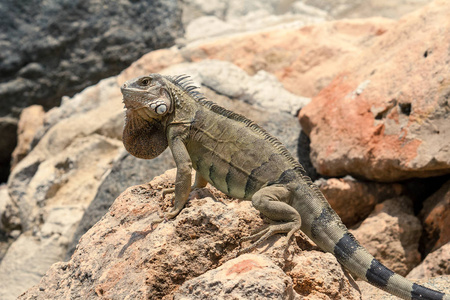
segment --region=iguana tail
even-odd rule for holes
[[[414,283],[399,275],[389,269],[372,256],[366,249],[361,246],[355,238],[345,227],[335,212],[331,208],[323,210],[321,215],[314,220],[324,218],[324,214],[328,215],[327,222],[331,226],[321,227],[320,233],[312,230],[311,237],[322,249],[332,253],[338,260],[344,266],[358,277],[377,287],[401,298],[406,299],[439,300],[450,300],[450,296]],[[313,227],[318,225],[313,223]]]

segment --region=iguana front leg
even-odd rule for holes
[[[207,184],[208,183],[206,179],[203,178],[203,176],[201,176],[199,172],[196,171],[195,175],[195,179],[194,183],[191,187],[191,191],[198,188],[204,188]],[[162,197],[163,197],[167,194],[175,192],[175,188],[166,188],[162,190]]]
[[[172,191],[172,189],[167,189],[163,190],[163,195],[169,192],[175,192],[174,205],[171,211],[165,214],[163,218],[152,221],[151,225],[158,224],[165,220],[174,218],[184,207],[189,198],[189,194],[191,190],[191,180],[192,164],[187,150],[181,138],[174,137],[176,138],[169,140],[169,146],[171,150],[177,169],[175,184],[175,186]]]
[[[286,246],[289,242],[293,234],[301,228],[301,218],[298,212],[293,207],[288,204],[292,199],[292,194],[287,187],[280,185],[274,185],[262,188],[252,196],[252,204],[257,209],[266,217],[273,221],[281,222],[281,224],[274,224],[255,234],[241,239],[243,241],[258,239],[254,243],[238,252],[238,255],[249,252],[254,249],[272,235],[279,233],[287,233]]]

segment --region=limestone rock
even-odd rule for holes
[[[41,231],[35,234],[28,232],[20,235],[18,239],[12,243],[7,252],[0,265],[0,298],[5,300],[14,299],[30,287],[37,283],[51,265],[63,258],[65,250],[69,241],[67,237],[72,236],[75,229],[74,226],[81,217],[83,213],[83,209],[78,206],[67,206],[54,206],[49,212]]]
[[[342,66],[347,64],[348,58],[356,55],[375,40],[389,28],[395,22],[391,20],[379,18],[357,20],[341,20],[322,23],[306,26],[300,24],[291,28],[280,28],[237,35],[227,36],[211,40],[202,40],[188,44],[180,50],[185,60],[195,62],[207,59],[221,60],[230,62],[241,68],[249,75],[253,75],[262,70],[275,75],[278,79],[289,92],[306,97],[313,97],[324,87],[328,85],[335,76],[341,72]]]
[[[46,271],[51,264],[64,259],[69,243],[72,239],[76,228],[86,208],[95,196],[101,180],[115,158],[123,147],[119,138],[123,125],[123,117],[120,90],[113,78],[103,81],[96,86],[87,89],[71,99],[67,98],[61,107],[49,111],[44,118],[44,123],[35,139],[36,144],[30,153],[18,163],[12,172],[8,182],[8,191],[12,201],[17,207],[23,237],[14,242],[8,250],[0,266],[1,274],[8,277],[2,290],[2,299],[14,298],[38,280]],[[29,260],[20,260],[28,250]],[[36,263],[31,267],[30,261],[38,261],[42,263]]]
[[[418,279],[434,277],[442,275],[450,275],[450,243],[447,243],[431,253],[427,255],[425,259],[417,266],[408,273],[407,278],[412,279]]]
[[[193,299],[278,299],[300,299],[293,289],[292,279],[268,258],[262,255],[246,254],[228,261],[221,266],[207,272],[202,275],[184,282],[174,295],[174,299],[182,300]]]
[[[384,201],[376,206],[374,211],[361,224],[357,229],[350,230],[356,238],[368,251],[371,254],[387,267],[400,275],[404,276],[420,262],[420,254],[418,250],[418,244],[422,229],[420,222],[413,214],[411,202],[407,197],[400,197]]]
[[[298,299],[295,292],[315,298],[326,295],[335,295],[340,292],[354,300],[358,293],[333,256],[316,251],[312,254],[301,252],[295,242],[291,243],[285,252],[283,247],[285,236],[275,235],[259,246],[253,254],[235,258],[240,239],[263,225],[260,215],[252,206],[250,202],[233,200],[211,187],[196,190],[192,192],[188,204],[175,219],[160,223],[152,230],[150,223],[160,214],[170,209],[173,194],[161,199],[161,189],[172,186],[175,178],[175,170],[170,170],[145,185],[131,187],[118,197],[106,215],[82,237],[69,262],[54,264],[38,284],[23,294],[19,299],[45,299],[105,297],[131,298],[135,299],[168,298],[184,299],[218,297],[229,291],[236,296],[242,295],[267,296],[283,299],[289,298]],[[309,244],[308,239],[296,234],[296,240],[303,244]],[[306,278],[302,277],[305,272],[310,275]]]
[[[450,112],[447,101],[450,91],[448,84],[449,53],[447,46],[450,42],[450,25],[448,18],[450,11],[447,1],[438,0],[418,11],[407,15],[397,22],[387,27],[368,43],[368,47],[357,55],[348,55],[345,66],[330,84],[319,93],[300,113],[301,126],[311,138],[311,155],[314,165],[319,173],[328,176],[342,176],[347,174],[379,181],[395,181],[415,177],[429,177],[450,173],[450,154],[449,147],[450,134],[448,118]]]
[[[32,105],[22,110],[18,124],[18,128],[17,133],[18,134],[17,141],[18,139],[17,145],[12,154],[11,168],[14,168],[20,160],[21,160],[28,154],[31,149],[31,143],[35,135],[37,130],[43,125],[44,121],[44,115],[45,113],[42,106],[38,105]]]
[[[315,251],[310,251],[294,258],[292,263],[294,266],[288,274],[293,278],[294,290],[300,295],[308,299],[360,299],[361,296],[355,283],[352,279],[338,262],[332,254]]]
[[[387,199],[400,195],[404,189],[400,184],[388,184],[358,181],[348,176],[339,179],[335,178],[317,180],[316,183],[333,209],[337,212],[346,226],[350,227],[363,220],[372,212],[376,204],[380,203]]]
[[[447,181],[444,185],[424,202],[422,211],[420,213],[419,217],[423,223],[424,231],[421,240],[423,246],[424,244],[424,252],[428,253],[437,249],[446,244],[450,241],[450,181]]]

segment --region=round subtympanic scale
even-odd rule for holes
[[[158,114],[162,114],[166,112],[167,108],[165,104],[161,104],[163,105],[159,105],[156,109],[156,111]]]

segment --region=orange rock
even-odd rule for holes
[[[355,55],[360,51],[362,46],[386,31],[394,21],[381,18],[371,18],[362,20],[342,20],[317,24],[303,27],[243,34],[226,37],[207,42],[189,44],[183,51],[183,57],[190,61],[198,61],[206,59],[216,59],[232,62],[252,75],[261,69],[274,74],[287,90],[298,95],[309,97],[316,95],[340,70],[345,63],[348,55]]]
[[[347,55],[341,73],[302,110],[299,117],[303,128],[311,138],[312,160],[319,173],[329,176],[340,176],[348,174],[381,181],[395,181],[413,177],[426,177],[440,175],[450,172],[450,160],[449,149],[450,131],[448,98],[450,94],[450,55],[448,51],[450,40],[450,8],[447,1],[436,1],[415,13],[409,14],[394,24],[383,34],[369,41],[365,50],[358,54]]]

